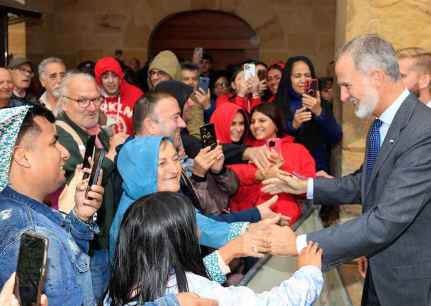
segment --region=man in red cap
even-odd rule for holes
[[[118,61],[113,57],[105,57],[99,60],[98,60],[95,66],[95,73],[96,81],[102,89],[102,93],[105,99],[101,106],[101,110],[103,111],[107,118],[106,126],[110,127],[113,133],[124,132],[132,136],[133,132],[133,109],[137,99],[143,95],[143,93],[139,88],[128,83],[124,78],[124,74]]]

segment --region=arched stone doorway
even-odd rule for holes
[[[229,64],[241,62],[245,59],[258,59],[259,55],[259,41],[256,33],[249,24],[242,19],[232,14],[213,10],[197,10],[178,13],[164,18],[155,28],[150,36],[149,53],[151,57],[163,50],[172,50],[180,59],[185,60],[191,59],[192,54],[194,47],[201,47],[208,51],[214,59],[214,69],[222,68]]]

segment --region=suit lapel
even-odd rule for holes
[[[365,196],[367,195],[378,172],[392,151],[396,144],[399,140],[400,134],[409,121],[417,102],[417,100],[411,93],[404,101],[398,110],[390,126],[385,138],[383,145],[382,145],[375,164],[372,172],[368,181],[369,182],[365,182]],[[364,175],[363,178],[366,179]],[[365,175],[365,172],[362,173]],[[366,160],[365,163],[366,166]]]

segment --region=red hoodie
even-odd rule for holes
[[[222,105],[226,103],[233,103],[241,107],[246,113],[250,114],[253,109],[257,106],[262,103],[261,98],[259,97],[254,98],[242,97],[236,95],[234,96],[229,94],[227,95],[223,95],[218,97],[216,101],[216,109]]]
[[[257,168],[251,164],[237,164],[227,166],[238,176],[240,183],[240,187],[235,195],[230,200],[229,206],[231,210],[235,212],[254,207],[271,198],[271,195],[263,193],[261,190],[262,186],[261,182],[256,180],[256,174]],[[284,164],[282,165],[281,169],[292,173],[293,172],[305,177],[315,177],[315,164],[314,160],[306,148],[299,144],[293,143],[294,137],[287,136],[281,139],[281,154],[284,160]],[[241,107],[233,106],[228,107],[223,105],[223,107],[216,109],[211,118],[211,122],[215,124],[216,135],[220,143],[231,143],[230,138],[230,128],[233,118]],[[298,205],[298,197],[290,194],[284,193],[279,195],[278,201],[271,207],[273,211],[290,217],[292,225],[301,216],[301,211]],[[261,141],[254,140],[246,142],[252,146],[259,146],[264,145],[267,141]]]
[[[217,107],[210,118],[210,122],[214,123],[215,127],[216,137],[220,144],[228,144],[232,143],[230,132],[230,127],[235,116],[238,112],[242,112],[242,113],[245,118],[245,124],[247,124],[247,115],[243,109],[239,106],[233,103],[224,103]]]
[[[107,126],[115,125],[115,133],[121,132],[125,132],[129,135],[133,135],[133,109],[136,102],[144,93],[137,87],[128,83],[124,78],[124,74],[118,61],[112,57],[105,57],[99,60],[98,60],[95,66],[95,75],[97,83],[102,87],[102,83],[101,78],[104,73],[110,71],[116,74],[120,79],[120,91],[119,96],[109,97],[105,97],[105,101],[101,106],[101,110],[107,115]]]

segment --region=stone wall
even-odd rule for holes
[[[333,58],[335,30],[335,0],[273,0],[269,1],[251,0],[127,0],[121,1],[115,0],[28,0],[28,4],[41,10],[44,14],[43,20],[28,23],[27,32],[28,55],[37,61],[49,54],[63,57],[70,67],[85,59],[96,59],[104,55],[112,54],[115,49],[120,48],[124,50],[126,56],[145,60],[147,56],[147,49],[151,32],[164,17],[183,11],[207,9],[224,11],[241,17],[256,31],[259,41],[261,59],[270,62],[276,59],[284,60],[291,55],[304,54],[310,56],[316,65],[318,72],[325,75],[327,63]]]

